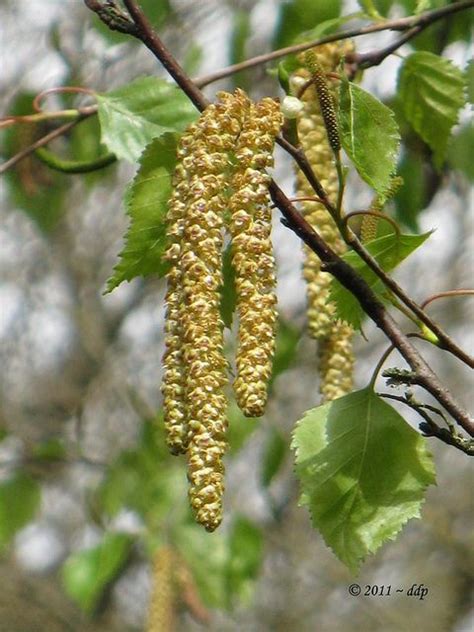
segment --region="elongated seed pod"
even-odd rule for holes
[[[196,518],[207,530],[212,531],[220,524],[222,517],[222,498],[224,487],[224,469],[222,461],[227,445],[225,433],[227,428],[226,412],[227,402],[222,388],[227,382],[227,363],[223,351],[223,327],[219,309],[220,299],[219,288],[222,284],[222,262],[224,215],[227,205],[226,195],[228,172],[232,167],[231,154],[241,129],[247,97],[239,90],[235,95],[220,92],[218,103],[209,106],[200,117],[192,142],[182,163],[188,174],[189,192],[186,207],[181,265],[184,308],[182,321],[183,331],[183,356],[186,367],[186,410],[188,422],[188,478],[190,483],[189,496]]]
[[[237,403],[246,416],[254,417],[263,415],[267,399],[267,387],[271,372],[275,343],[276,305],[274,260],[270,236],[271,230],[271,213],[268,189],[270,177],[265,170],[273,165],[273,150],[275,140],[283,121],[279,106],[273,99],[266,98],[250,106],[244,127],[239,137],[235,153],[237,169],[232,180],[232,194],[229,205],[231,216],[229,228],[232,241],[232,261],[235,271],[235,279],[239,320],[238,343],[236,359],[237,374],[233,385]]]
[[[169,547],[161,547],[154,555],[152,563],[152,586],[148,611],[147,627],[146,628],[147,632],[173,632],[174,628],[175,610],[174,568],[175,562],[173,552]]]

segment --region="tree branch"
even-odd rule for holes
[[[194,84],[201,88],[213,82],[249,68],[255,67],[265,63],[327,43],[356,37],[386,30],[402,31],[417,28],[409,37],[413,37],[433,23],[447,16],[474,6],[474,0],[464,0],[464,1],[451,4],[444,7],[423,13],[419,15],[373,23],[368,26],[356,28],[332,34],[314,41],[290,46],[254,57],[238,64],[234,64],[210,74],[196,79]],[[394,50],[407,41],[405,38]],[[349,62],[350,55],[346,58]]]

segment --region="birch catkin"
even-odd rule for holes
[[[239,323],[238,344],[236,362],[237,372],[234,387],[237,403],[246,416],[262,416],[266,405],[268,383],[271,373],[275,342],[276,306],[274,260],[270,238],[271,226],[271,214],[268,187],[270,178],[265,169],[273,165],[273,152],[275,137],[281,127],[282,119],[278,104],[272,99],[264,99],[256,104],[251,104],[245,127],[239,137],[236,152],[237,170],[232,181],[233,194],[229,205],[231,214],[230,231],[232,242],[232,262],[235,269],[235,277]]]
[[[337,72],[341,57],[352,49],[350,42],[337,42],[321,46],[301,57],[302,68],[296,71],[290,80],[294,92],[298,93],[311,78],[317,83],[316,89],[312,84],[301,95],[303,110],[297,122],[300,143],[314,172],[332,203],[336,205],[339,182],[333,154],[340,148],[336,122],[333,115],[333,104],[336,98],[337,81],[327,77],[327,73]],[[304,253],[303,275],[307,283],[308,325],[310,335],[322,342],[320,371],[323,400],[342,395],[351,390],[353,362],[351,347],[352,330],[336,321],[334,306],[329,299],[329,287],[332,276],[321,270],[321,262],[315,253],[305,246]],[[324,205],[315,201],[304,201],[302,206],[303,215],[337,254],[342,254],[346,248],[335,223]],[[302,172],[297,170],[297,196],[302,197],[314,197],[315,193]],[[345,362],[341,363],[333,358],[339,343],[343,346]],[[310,68],[304,66],[307,61]]]
[[[245,413],[251,415],[263,414],[274,343],[275,307],[273,259],[269,237],[271,220],[267,188],[270,181],[264,169],[271,164],[274,139],[281,125],[281,116],[276,102],[268,98],[254,105],[240,89],[233,94],[218,93],[218,102],[205,109],[197,123],[188,128],[179,142],[173,192],[169,205],[168,220],[169,246],[165,256],[172,265],[168,276],[163,392],[167,441],[172,453],[186,452],[188,460],[189,498],[197,521],[211,532],[221,523],[224,482],[223,457],[227,447],[226,432],[227,426],[224,387],[227,383],[227,363],[223,350],[223,324],[220,317],[220,287],[222,283],[222,255],[225,229],[229,230],[232,240],[233,263],[235,267],[239,315],[239,345],[237,355],[237,378],[234,386],[238,401]],[[226,222],[229,207],[231,219]]]

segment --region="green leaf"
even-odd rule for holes
[[[381,16],[376,7],[373,1],[374,0],[358,0],[358,3],[361,7],[367,14],[369,16],[374,19],[379,19],[382,17]]]
[[[229,533],[229,555],[226,576],[228,604],[231,608],[237,601],[249,603],[254,595],[253,584],[258,575],[262,560],[263,552],[263,536],[261,530],[246,518],[238,515]]]
[[[66,456],[66,448],[63,441],[57,438],[53,438],[41,442],[35,445],[31,455],[34,459],[38,459],[44,461],[62,461]]]
[[[273,43],[273,48],[276,49],[284,47],[293,43],[296,37],[303,32],[315,27],[323,22],[339,17],[341,9],[341,0],[319,0],[316,2],[313,0],[291,0],[282,4],[280,9],[279,16]]]
[[[38,484],[34,480],[24,473],[16,473],[10,478],[0,482],[0,553],[5,546],[9,544],[16,532],[32,521],[39,506],[40,500],[40,489]]]
[[[107,283],[107,292],[111,291],[125,280],[129,281],[136,277],[153,275],[162,276],[168,268],[162,258],[166,248],[166,220],[167,204],[172,191],[172,176],[176,162],[176,136],[168,133],[150,143],[141,157],[139,170],[125,196],[125,201],[131,222],[125,238],[125,245],[120,255],[120,260],[114,269],[114,273]]]
[[[387,235],[368,242],[364,246],[386,272],[390,271],[421,245],[432,234],[428,232],[421,235],[407,235],[403,234],[399,236],[395,234]],[[356,329],[360,329],[364,312],[356,298],[334,278],[331,282],[330,300],[335,303],[338,317],[350,324]],[[374,292],[379,295],[386,289],[379,278],[358,255],[355,251],[348,251],[341,257],[362,276]]]
[[[418,218],[421,212],[425,207],[427,202],[425,170],[423,162],[419,155],[413,151],[405,147],[401,159],[399,163],[397,172],[403,179],[403,184],[397,192],[394,198],[396,214],[396,219],[401,222],[412,231],[418,231]]]
[[[129,535],[121,533],[107,533],[100,544],[96,547],[81,551],[70,555],[64,564],[61,571],[62,581],[66,592],[86,613],[91,614],[97,607],[109,583],[114,580],[127,561],[133,541]]]
[[[229,244],[224,251],[223,256],[223,284],[220,289],[221,295],[220,309],[221,317],[226,327],[230,329],[232,326],[233,316],[236,308],[237,298],[235,283],[235,271],[232,262],[232,258],[231,245]]]
[[[273,479],[280,469],[284,462],[287,452],[287,443],[282,433],[272,427],[266,443],[263,455],[260,477],[261,483],[263,487],[268,487]]]
[[[400,140],[400,136],[393,112],[372,95],[356,85],[344,80],[341,84],[339,121],[342,146],[354,164],[359,174],[382,197],[390,184],[391,177],[395,171]]]
[[[245,518],[238,516],[227,533],[220,531],[209,534],[196,524],[180,525],[174,531],[175,545],[188,564],[198,588],[202,599],[209,607],[230,609],[238,601],[248,601],[252,594],[253,584],[261,564],[263,544],[262,532]]]
[[[435,482],[434,466],[426,445],[426,440],[408,425],[400,415],[369,388],[365,388],[311,410],[297,423],[292,446],[296,452],[296,472],[302,488],[300,503],[309,508],[313,523],[342,562],[355,572],[367,555],[373,553],[385,542],[394,538],[408,520],[419,516],[427,486]]]
[[[155,138],[167,132],[183,131],[198,115],[197,111],[186,95],[167,81],[154,77],[142,77],[125,86],[107,93],[97,95],[102,138],[102,142],[118,157],[134,162],[139,158],[145,147]]]
[[[186,479],[181,462],[170,455],[165,445],[162,419],[151,422],[144,422],[140,442],[136,449],[124,451],[108,469],[105,478],[96,494],[96,501],[107,516],[114,516],[123,508],[132,509],[138,513],[151,532],[159,532],[171,517],[177,522],[189,519],[190,514],[186,491]]]
[[[452,167],[462,172],[471,182],[474,181],[474,162],[473,158],[474,136],[474,125],[470,122],[460,128],[459,130],[452,138],[448,148],[448,161]]]
[[[34,153],[27,156],[1,177],[5,179],[12,206],[22,211],[30,217],[45,234],[49,233],[54,229],[65,210],[66,193],[69,185],[68,178],[61,174],[46,167]],[[2,153],[6,159],[17,154],[50,130],[47,126],[26,124],[21,123],[2,131],[3,141]],[[35,94],[26,92],[18,95],[7,113],[15,116],[32,114],[32,104]]]
[[[450,60],[440,57],[429,52],[424,51],[414,53],[405,59],[401,67],[398,79],[398,96],[404,115],[413,128],[430,147],[433,151],[435,165],[440,168],[444,160],[451,129],[457,121],[458,113],[464,102],[464,82],[462,73]]]
[[[248,56],[246,50],[248,40],[252,33],[251,25],[250,14],[247,10],[240,9],[236,9],[233,15],[233,20],[232,31],[230,41],[229,60],[229,64],[236,64],[245,60]],[[249,77],[247,72],[240,72],[233,75],[232,79],[234,87],[239,87],[245,90],[249,89]]]

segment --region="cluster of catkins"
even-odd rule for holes
[[[325,108],[325,100],[331,98],[335,101],[339,82],[329,74],[338,72],[341,58],[352,50],[352,44],[344,40],[320,46],[300,58],[302,65],[291,77],[290,83],[293,94],[300,97],[304,106],[297,121],[299,141],[315,174],[326,192],[330,201],[336,205],[339,186],[334,157],[334,146],[337,141],[329,119],[334,108]],[[315,253],[305,246],[303,272],[307,285],[308,321],[310,335],[319,341],[320,374],[321,378],[320,389],[324,401],[335,399],[351,392],[354,360],[352,349],[353,332],[350,326],[336,319],[334,306],[329,299],[329,286],[332,278],[330,274],[321,270],[321,262]],[[305,218],[338,255],[347,249],[333,219],[323,204],[316,201],[305,201],[300,204]],[[301,171],[297,169],[297,197],[314,197],[315,193]],[[313,83],[304,89],[312,78]],[[314,74],[315,65],[319,72]]]
[[[169,245],[166,255],[170,268],[167,278],[164,374],[162,389],[167,442],[172,454],[187,454],[190,503],[197,521],[211,532],[221,523],[224,470],[222,459],[226,450],[227,404],[224,388],[228,381],[228,366],[223,351],[223,325],[220,315],[220,288],[222,284],[222,260],[225,234],[230,235],[237,296],[239,328],[234,391],[238,404],[246,416],[262,416],[265,407],[275,339],[276,310],[274,262],[270,238],[271,218],[268,188],[270,178],[265,169],[273,164],[274,142],[282,123],[279,103],[267,97],[256,103],[252,102],[241,89],[232,94],[223,92],[182,135],[177,150],[177,163],[168,211],[168,229]]]

